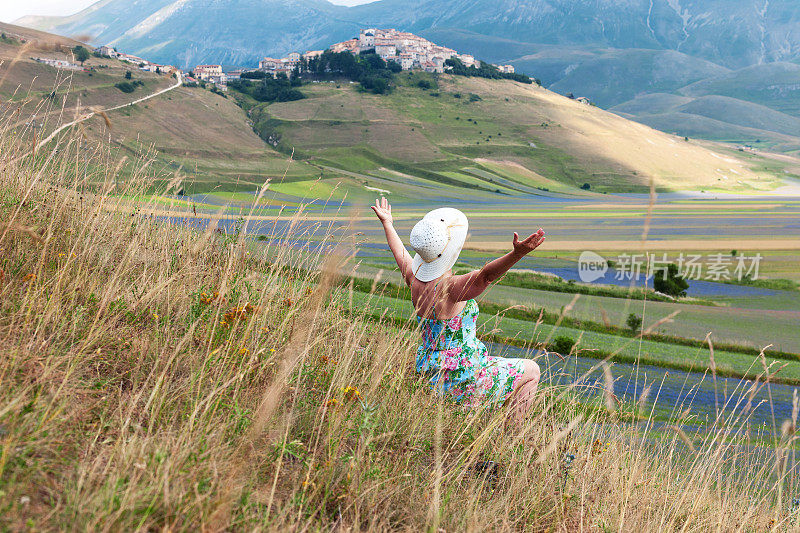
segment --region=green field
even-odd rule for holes
[[[485,336],[490,335],[499,340],[525,343],[533,346],[565,335],[578,343],[579,354],[583,356],[604,358],[612,354],[615,361],[646,364],[691,371],[703,372],[709,369],[710,359],[708,349],[689,347],[640,339],[633,339],[595,332],[578,330],[561,326],[557,327],[546,324],[538,324],[506,317],[480,315],[479,320],[479,333]],[[353,305],[358,308],[366,308],[375,315],[404,320],[413,320],[414,311],[410,301],[377,294],[353,293]],[[717,371],[722,375],[754,377],[763,372],[757,351],[747,354],[714,350]],[[800,383],[800,361],[777,360],[767,357],[767,365],[775,363],[777,367],[785,366],[778,375],[778,379],[790,383]]]

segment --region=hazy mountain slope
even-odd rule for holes
[[[671,92],[693,82],[726,73],[727,69],[706,61],[672,51],[663,51],[630,49],[631,50],[608,50],[594,60],[584,61],[555,83],[550,85],[551,89],[561,93],[572,92],[578,95],[589,95],[592,100],[602,107],[609,107],[628,100],[639,94],[651,92]]]
[[[693,98],[666,93],[650,93],[635,98],[612,107],[609,110],[619,114],[631,115],[658,114],[673,111],[679,106],[692,102]]]
[[[224,3],[216,0],[179,0],[111,41],[122,47],[135,49],[145,55],[163,60],[173,59],[185,66],[211,61],[229,64],[254,64],[269,51],[288,51],[296,49],[298,41],[311,48],[319,44],[326,46],[338,39],[339,35],[331,33],[329,20],[339,9],[321,0],[305,0],[288,2],[284,0],[232,0]],[[353,26],[351,32],[357,32],[357,27]]]
[[[175,0],[140,0],[133,2],[122,0],[102,0],[71,16],[65,17],[24,17],[16,23],[66,35],[79,35],[89,37],[91,41],[97,44],[106,44],[121,36],[127,31],[163,8],[175,2]],[[132,48],[129,53],[137,53]]]
[[[741,126],[773,131],[800,138],[800,119],[774,110],[765,106],[725,96],[712,95],[698,98],[677,108],[681,112],[700,115]]]
[[[699,115],[677,112],[670,112],[661,114],[649,114],[632,116],[622,115],[626,117],[664,132],[672,132],[680,136],[687,136],[691,139],[702,139],[752,145],[756,148],[775,151],[790,152],[797,152],[800,148],[800,138],[785,135],[769,131],[741,126]]]
[[[325,46],[357,30],[357,26],[346,22],[334,23],[336,13],[342,13],[347,8],[334,6],[325,0],[140,0],[133,2],[126,0],[104,0],[79,13],[61,20],[28,18],[23,21],[58,33],[88,35],[95,44],[112,44],[128,52],[144,56],[152,60],[188,67],[201,62],[212,62],[234,64],[253,64],[267,53],[279,54],[298,49],[312,48],[318,43]]]
[[[680,94],[693,97],[716,94],[759,103],[780,111],[800,117],[800,65],[780,62],[748,67],[694,83],[679,90]]]

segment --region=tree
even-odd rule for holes
[[[634,313],[630,313],[626,320],[626,324],[633,333],[637,333],[640,329],[642,324],[642,318]]]
[[[402,66],[394,60],[391,60],[387,62],[387,69],[389,70],[393,73],[398,73],[402,71]]]
[[[126,71],[125,75],[124,76],[126,80],[128,80],[132,79],[132,75],[130,71]]]
[[[682,297],[686,296],[686,291],[689,287],[689,283],[679,274],[677,265],[670,263],[667,267],[666,272],[663,268],[659,270],[654,277],[654,289],[659,292],[675,297]]]
[[[589,183],[584,183],[581,187],[581,189],[586,190],[590,190],[591,186]]]
[[[83,65],[84,62],[90,58],[90,52],[86,48],[81,45],[77,45],[72,49],[75,59]]]

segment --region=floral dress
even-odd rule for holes
[[[434,389],[452,397],[456,402],[465,403],[467,407],[487,406],[493,407],[503,403],[513,391],[524,372],[524,359],[512,359],[490,356],[486,347],[476,336],[476,323],[479,310],[477,302],[471,298],[460,314],[447,320],[434,319],[417,317],[424,338],[417,352],[416,371],[430,377],[429,382]]]

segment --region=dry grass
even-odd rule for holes
[[[5,129],[0,137],[0,425],[0,528],[12,530],[373,530],[682,531],[791,529],[799,525],[792,502],[794,478],[785,460],[792,448],[795,423],[786,424],[778,447],[746,447],[740,428],[747,413],[726,413],[707,431],[693,433],[676,414],[675,431],[656,430],[648,418],[638,425],[625,424],[610,381],[602,385],[610,409],[584,407],[569,388],[546,387],[524,427],[504,427],[504,413],[463,412],[433,395],[412,369],[416,332],[369,320],[350,304],[350,293],[333,275],[346,259],[332,252],[324,263],[292,246],[300,237],[300,215],[269,243],[258,247],[242,233],[220,234],[212,226],[173,226],[117,207],[115,193],[133,197],[154,184],[153,166],[142,158],[132,179],[118,185],[115,162],[103,145],[87,144],[78,133],[27,157],[30,146]],[[478,475],[472,466],[481,459],[500,463],[497,475]],[[317,225],[329,244],[351,237]]]

